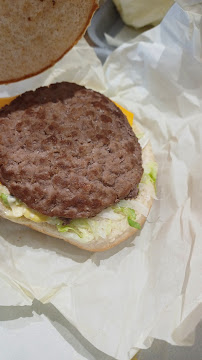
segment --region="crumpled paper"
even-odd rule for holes
[[[147,348],[152,344],[153,338],[163,339],[173,344],[188,345],[193,339],[190,335],[202,317],[202,243],[201,238],[202,222],[201,218],[202,202],[202,136],[201,123],[202,101],[202,69],[200,32],[202,28],[202,4],[192,5],[186,11],[176,4],[171,9],[160,25],[117,49],[109,58],[103,68],[90,47],[83,40],[52,69],[43,74],[19,84],[5,86],[0,89],[2,96],[14,95],[28,88],[63,80],[75,81],[102,92],[134,113],[137,121],[149,132],[153,148],[159,167],[157,190],[158,200],[154,201],[152,209],[143,229],[138,236],[106,252],[92,254],[57,240],[1,219],[0,224],[0,305],[21,305],[30,304],[35,297],[43,303],[51,302],[86,339],[98,349],[118,360],[128,360],[141,348]]]

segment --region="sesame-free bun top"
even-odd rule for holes
[[[37,74],[52,66],[69,50],[73,47],[82,36],[90,22],[92,16],[98,5],[98,0],[21,0],[16,1],[10,0],[5,1],[0,1],[0,80],[0,84],[12,82],[24,79]]]

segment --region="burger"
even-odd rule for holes
[[[0,216],[16,223],[21,224],[48,235],[61,239],[86,250],[93,251],[101,251],[111,248],[140,231],[148,215],[155,193],[155,186],[157,171],[157,167],[147,135],[142,130],[136,123],[130,124],[122,110],[114,103],[102,94],[74,83],[62,82],[27,92],[18,97],[0,110]]]
[[[27,92],[18,97],[0,111],[0,216],[51,236],[65,240],[81,248],[92,251],[100,251],[110,248],[123,241],[140,230],[148,214],[152,201],[155,196],[155,184],[157,168],[147,137],[135,123],[130,125],[123,111],[109,99],[99,93],[73,83],[62,82]],[[26,78],[39,73],[51,66],[63,56],[83,35],[98,5],[98,0],[53,0],[21,0],[17,6],[13,7],[13,1],[9,0],[0,3],[1,18],[0,23],[0,45],[3,50],[0,59],[0,83],[7,83]]]

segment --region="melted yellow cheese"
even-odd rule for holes
[[[0,98],[0,108],[4,106],[9,104],[10,102],[16,98],[16,96],[14,97],[4,98]]]
[[[133,120],[134,116],[133,113],[127,110],[123,107],[120,105],[116,103],[115,103],[117,107],[119,107],[122,112],[124,113],[127,118],[128,121],[131,126],[133,125]]]
[[[24,213],[23,216],[30,220],[31,220],[38,223],[44,222],[48,220],[48,217],[44,215],[34,211],[28,208],[27,208]]]

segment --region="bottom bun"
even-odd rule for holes
[[[82,243],[78,240],[73,239],[69,238],[63,234],[58,232],[58,231],[54,226],[47,223],[35,223],[32,221],[25,218],[21,219],[21,218],[17,219],[11,218],[6,217],[3,212],[0,204],[0,216],[17,224],[26,226],[33,230],[35,230],[49,236],[60,239],[64,240],[64,241],[76,246],[81,249],[93,252],[101,252],[109,249],[115,246],[128,239],[135,234],[139,230],[131,227],[128,228],[122,233],[118,236],[116,235],[113,240],[109,241],[109,239],[98,238],[98,239],[91,241],[87,243]],[[142,227],[146,219],[144,216],[141,216],[141,220],[137,222],[139,222]]]

